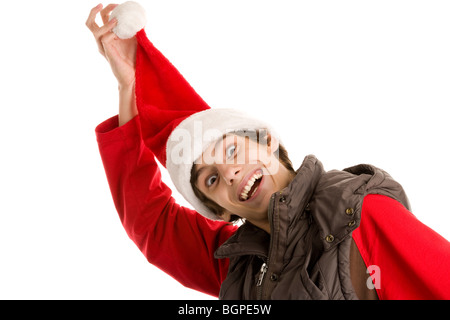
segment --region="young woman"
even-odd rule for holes
[[[409,211],[408,200],[401,186],[384,171],[370,165],[359,165],[340,171],[336,170],[325,172],[319,160],[311,155],[306,157],[298,170],[294,170],[280,139],[268,124],[233,110],[210,109],[168,61],[148,40],[143,29],[128,40],[119,39],[113,31],[121,21],[109,17],[116,5],[98,6],[92,9],[86,24],[93,33],[101,53],[108,61],[119,85],[119,114],[96,127],[98,145],[116,208],[126,231],[150,262],[171,275],[185,286],[226,299],[450,299],[450,277],[446,274],[450,264],[450,243],[421,223]],[[167,168],[176,187],[196,210],[178,205],[172,197],[170,189],[163,183],[155,157]],[[239,227],[230,223],[239,217],[246,222]],[[99,12],[104,24],[101,28],[94,21]]]

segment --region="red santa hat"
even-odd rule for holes
[[[120,38],[124,39],[136,36],[137,40],[136,67],[136,83],[135,88],[136,100],[141,126],[141,134],[145,143],[158,159],[167,169],[174,184],[180,194],[201,214],[211,219],[219,219],[195,195],[190,183],[191,170],[194,163],[211,143],[233,131],[263,129],[270,130],[274,134],[267,124],[238,110],[228,109],[211,109],[207,104],[194,90],[174,66],[154,46],[149,40],[144,29],[145,23],[145,11],[137,2],[128,1],[115,8],[111,13],[110,19],[116,18],[118,22],[113,31]]]

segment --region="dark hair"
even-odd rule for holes
[[[195,185],[198,177],[198,172],[196,169],[196,165],[194,164],[191,170],[191,175],[190,182],[195,195],[200,199],[202,203],[216,215],[221,216],[224,211],[224,209],[201,192],[199,188]],[[233,132],[231,133],[233,134],[246,137],[261,144],[267,144],[271,142],[268,139],[267,130],[264,129],[251,131],[245,130]],[[276,150],[280,163],[293,174],[296,174],[291,161],[289,158],[287,150],[279,143],[279,148]],[[236,215],[231,215],[230,222],[238,222],[241,218]],[[223,138],[226,136],[225,134]]]

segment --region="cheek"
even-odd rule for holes
[[[227,191],[220,187],[219,186],[209,198],[223,208],[226,209],[229,207],[230,203],[229,196],[227,192]]]

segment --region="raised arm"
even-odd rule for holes
[[[114,202],[121,221],[127,233],[149,261],[188,287],[217,296],[222,282],[228,270],[228,261],[214,259],[214,251],[235,232],[237,228],[224,222],[212,221],[202,216],[195,211],[178,205],[172,196],[172,192],[161,180],[161,174],[153,153],[144,143],[141,135],[140,120],[136,107],[134,86],[136,47],[135,39],[125,40],[117,39],[111,31],[115,24],[114,20],[108,22],[109,14],[116,5],[109,5],[104,10],[100,4],[92,10],[86,23],[96,39],[100,53],[106,57],[119,84],[119,115],[105,121],[95,129],[100,153]],[[95,22],[95,16],[100,12],[105,26],[99,27]]]
[[[109,16],[111,12],[117,5],[112,3],[105,8],[100,4],[92,9],[86,22],[87,27],[91,30],[97,43],[99,51],[106,59],[110,64],[112,71],[118,82],[119,96],[119,126],[121,126],[129,121],[138,114],[134,92],[135,80],[136,50],[136,37],[124,40],[119,38],[111,31],[117,24],[116,18],[109,21]],[[99,12],[104,24],[102,27],[98,26],[95,19]]]
[[[161,180],[161,174],[153,154],[144,144],[139,135],[139,115],[119,128],[117,116],[105,121],[96,128],[97,139],[101,156],[113,199],[121,221],[127,233],[150,262],[170,275],[187,287],[206,293],[217,296],[222,282],[225,278],[228,268],[228,261],[214,259],[214,251],[235,232],[237,228],[224,222],[212,221],[202,216],[195,211],[178,205],[171,195],[171,191]]]

